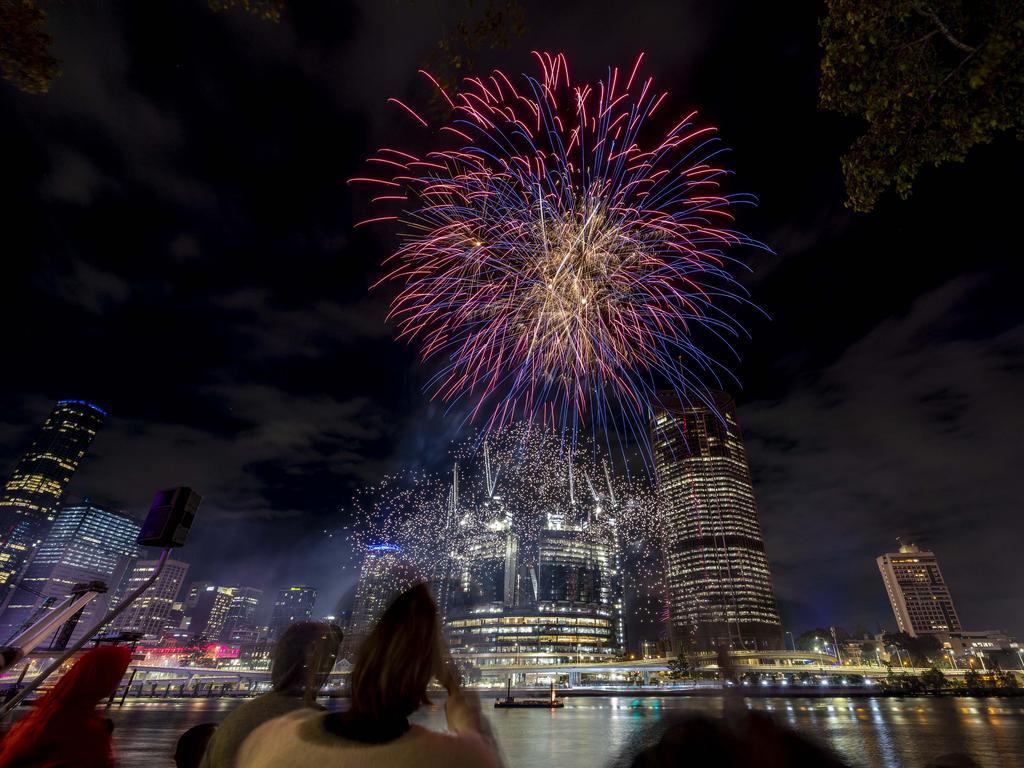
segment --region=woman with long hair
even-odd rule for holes
[[[426,586],[419,583],[395,599],[361,647],[351,677],[351,705],[344,713],[294,713],[262,725],[244,742],[237,761],[238,768],[284,768],[313,765],[319,768],[346,768],[350,766],[409,766],[455,768],[497,768],[501,762],[475,697],[462,691],[441,639],[437,607]],[[450,730],[438,733],[408,722],[408,717],[428,701],[427,688],[433,677],[449,691],[445,707]]]
[[[275,646],[271,671],[272,691],[244,703],[229,714],[212,735],[202,757],[201,768],[234,768],[238,751],[246,737],[262,724],[288,713],[305,708],[317,710],[316,698],[334,666],[342,638],[341,630],[335,625],[322,622],[300,621],[288,626]]]
[[[131,660],[131,651],[125,646],[100,646],[83,655],[77,662],[38,703],[32,712],[13,726],[0,743],[0,768],[110,768],[114,761],[109,722],[96,711],[96,705],[115,691]]]

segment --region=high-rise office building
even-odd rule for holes
[[[734,649],[782,649],[782,632],[745,450],[733,399],[724,393],[715,393],[714,409],[698,402],[686,403],[667,394],[653,416],[652,437],[658,496],[663,526],[664,577],[669,609],[669,637],[674,649],[712,650],[723,646]]]
[[[215,589],[217,585],[211,581],[193,581],[189,586],[184,598],[182,607],[186,611],[193,609],[196,605],[203,594],[209,590]]]
[[[158,639],[174,624],[174,608],[189,568],[187,563],[168,559],[163,570],[152,585],[144,592],[113,621],[112,629],[116,631],[142,633],[146,639]],[[158,565],[158,560],[139,560],[133,565],[126,580],[122,582],[119,598],[122,599],[150,578]]]
[[[137,552],[136,542],[141,526],[137,519],[121,511],[95,504],[86,499],[82,504],[63,507],[25,572],[6,609],[0,617],[0,634],[9,635],[41,615],[47,604],[55,604],[68,595],[75,584],[101,580],[108,586],[108,592],[98,596],[84,608],[70,634],[64,639],[73,642],[95,621],[107,612],[111,599]]]
[[[900,541],[899,551],[882,555],[876,559],[899,630],[913,637],[920,635],[943,635],[961,631],[962,627],[934,553],[921,550],[914,544],[904,544]]]
[[[16,585],[38,546],[49,532],[68,484],[107,414],[95,405],[79,400],[62,400],[57,403],[27,451],[19,461],[0,495],[0,590],[6,585],[7,589],[0,597],[0,607],[5,606],[11,597],[10,588]]]
[[[468,537],[456,556],[448,609],[443,627],[454,658],[479,666],[510,664],[536,664],[607,660],[619,656],[625,649],[619,540],[614,519],[601,511],[611,501],[595,499],[592,507],[587,503],[562,505],[558,512],[546,514],[546,522],[539,528],[517,525],[517,515],[500,508],[491,520],[482,519],[483,527]],[[524,517],[534,518],[535,510],[524,510]],[[573,518],[566,518],[563,509],[573,511]]]
[[[184,611],[188,621],[188,629],[191,637],[200,642],[209,642],[221,639],[232,600],[232,588],[219,586],[207,582],[194,582],[184,605]],[[197,585],[201,585],[197,591],[193,591]]]
[[[395,596],[412,581],[402,560],[401,548],[391,544],[376,544],[368,547],[360,569],[353,606],[342,644],[341,656],[353,661],[360,646]]]
[[[311,620],[313,608],[317,597],[317,592],[315,588],[304,585],[298,585],[284,588],[280,590],[274,605],[269,626],[271,637],[276,639],[288,625],[296,621],[306,621]]]
[[[255,617],[263,591],[257,588],[241,586],[230,587],[231,600],[228,609],[221,637],[225,642],[240,642],[251,637],[257,630]]]

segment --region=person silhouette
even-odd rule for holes
[[[295,768],[312,765],[318,768],[353,768],[366,765],[426,768],[497,768],[501,763],[497,746],[481,713],[478,698],[462,689],[443,643],[436,605],[426,586],[419,583],[396,598],[359,649],[351,677],[351,704],[347,711],[336,713],[296,712],[264,724],[253,732],[239,751],[238,768]],[[408,717],[429,700],[426,689],[434,678],[449,691],[445,707],[449,730],[442,733],[409,723]]]
[[[96,705],[116,690],[131,660],[131,651],[125,646],[100,646],[84,654],[75,664],[38,703],[31,713],[13,726],[0,743],[0,768],[55,768],[67,766],[78,768],[110,768],[114,763],[110,722],[96,711]]]

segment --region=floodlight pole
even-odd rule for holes
[[[93,582],[86,584],[76,585],[75,589],[59,604],[44,614],[42,618],[31,623],[5,645],[12,650],[13,656],[6,662],[5,667],[13,665],[22,659],[38,646],[42,641],[83,608],[96,596],[106,591],[106,586],[101,582]]]
[[[162,571],[172,547],[165,547],[162,552],[152,575],[139,587],[130,594],[95,624],[71,647],[67,650],[26,686],[0,708],[0,718],[4,717],[19,705],[22,701],[54,672],[76,653],[105,625],[112,621],[153,584]]]

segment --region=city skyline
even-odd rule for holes
[[[753,615],[766,610],[775,617],[771,578],[764,565],[750,560],[753,552],[764,557],[754,496],[734,404],[729,394],[714,393],[717,411],[696,403],[652,414],[652,440],[655,447],[655,470],[660,474],[660,504],[673,511],[662,521],[667,538],[661,537],[665,571],[662,587],[666,590],[669,618],[664,624],[663,639],[676,648],[678,627],[688,625],[693,633],[677,647],[711,648],[723,643],[737,647],[781,648],[783,627],[776,623],[765,635]],[[337,609],[313,611],[321,588],[304,584],[279,588],[274,603],[258,599],[267,588],[224,584],[224,579],[192,581],[184,593],[184,578],[190,567],[188,562],[173,560],[170,573],[161,579],[153,595],[133,608],[131,620],[125,615],[115,622],[114,629],[136,631],[137,625],[146,627],[151,641],[165,631],[194,642],[231,641],[232,630],[241,627],[236,642],[251,642],[259,637],[274,636],[289,621],[347,614],[349,637],[346,646],[349,657],[396,590],[385,587],[395,580],[388,568],[380,568],[376,577],[366,576],[372,553],[379,552],[386,556],[403,551],[393,542],[372,545],[351,563],[361,575],[334,604]],[[38,558],[30,562],[24,576],[25,587],[11,593],[22,597],[0,615],[0,621],[8,634],[37,608],[43,594],[61,597],[73,582],[96,577],[107,582],[110,591],[86,612],[85,620],[111,606],[142,577],[154,564],[134,542],[141,520],[124,512],[92,503],[88,498],[80,504],[64,504],[55,511],[53,527],[44,532]],[[554,582],[538,584],[537,575],[543,570],[550,581],[549,567],[541,567],[546,545],[556,571],[561,546],[577,551],[582,543],[567,540],[565,545],[541,542],[536,572],[529,557],[521,568],[518,564],[518,536],[508,544],[503,538],[493,546],[481,540],[460,556],[467,562],[463,574],[423,573],[417,578],[427,578],[436,589],[443,614],[463,622],[474,614],[471,606],[504,603],[508,608],[520,605],[517,595],[527,589],[513,573],[532,574],[537,599],[542,599],[540,592],[558,587]],[[953,605],[933,552],[920,550],[915,544],[905,544],[898,536],[899,552],[878,555],[875,566],[881,571],[887,597],[899,632],[988,637],[987,633],[1007,631],[1012,624],[1003,622],[987,625],[992,628],[979,632],[977,622],[966,633]],[[700,510],[699,515],[712,515],[702,525],[716,527],[715,541],[729,542],[720,566],[724,575],[706,590],[691,578],[678,586],[698,604],[714,594],[732,596],[722,604],[722,609],[749,618],[721,620],[722,636],[700,630],[701,611],[678,623],[670,616],[687,610],[672,597],[677,569],[671,552],[685,553],[687,546],[671,538],[701,524],[686,520]],[[496,458],[488,465],[486,445],[477,459],[486,465],[485,489],[494,499],[482,508],[488,536],[498,535],[495,521],[502,521],[511,536],[510,517],[503,518],[501,495],[496,495],[498,476],[510,467],[502,467]],[[608,627],[610,633],[618,632],[622,652],[650,639],[644,632],[623,642],[624,629],[640,606],[624,604],[619,586],[618,615],[627,617]],[[568,586],[569,591],[584,590],[589,577],[593,588],[606,578],[610,554],[587,553],[577,564],[578,554],[568,554],[573,569],[586,566],[594,556],[602,559],[601,572],[591,577],[580,576],[578,587]],[[928,629],[921,623],[923,614],[909,603],[926,599],[940,599],[943,623]],[[733,572],[747,573],[753,567],[766,575],[767,603],[737,603],[739,593],[747,600],[765,591],[752,582],[748,584]],[[564,518],[557,506],[549,509],[542,534],[585,529]],[[573,471],[562,477],[565,509],[580,514],[573,499]],[[501,573],[486,575],[490,549],[497,553]],[[593,496],[599,513],[602,505],[615,504],[615,493],[609,484],[610,498]],[[453,596],[460,590],[473,592],[475,604]],[[495,595],[487,599],[488,579],[498,578],[490,588]],[[452,490],[457,505],[458,481],[456,473]],[[406,571],[403,583],[409,583],[418,576]],[[324,574],[328,595],[333,582]],[[239,627],[228,622],[231,616],[241,621]],[[681,497],[677,490],[685,486],[691,489]],[[850,627],[855,632],[865,632],[867,627]],[[617,564],[621,556],[616,548],[613,561]],[[638,574],[626,575],[636,585]],[[366,530],[365,535],[389,538]],[[705,612],[709,617],[715,612],[705,605]],[[487,506],[493,502],[498,505],[488,513]],[[452,636],[457,647],[465,642]],[[517,461],[528,461],[529,451]],[[474,558],[484,565],[470,566]],[[800,625],[789,623],[787,632]],[[61,401],[57,407],[78,401]],[[881,631],[883,623],[880,619],[875,628]],[[652,633],[658,639],[657,622]],[[86,529],[90,536],[79,536]],[[937,620],[929,614],[927,620]]]
[[[0,493],[0,582],[5,588],[0,596],[0,607],[5,607],[13,596],[12,586],[18,584],[40,545],[49,533],[70,482],[107,415],[95,405],[81,400],[59,400],[42,423],[31,444],[18,459]]]
[[[107,585],[107,592],[96,597],[82,612],[69,639],[73,641],[108,611],[119,587],[136,560],[138,552],[137,540],[142,522],[120,511],[85,500],[80,504],[61,507],[51,528],[47,533],[6,606],[0,613],[0,632],[5,638],[11,636],[18,628],[39,617],[47,599],[58,602],[69,594],[76,584],[100,581]]]
[[[43,99],[0,91],[9,140],[17,148],[2,193],[8,216],[3,251],[17,255],[0,311],[11,345],[0,395],[0,466],[7,477],[56,399],[82,397],[111,414],[69,487],[67,502],[85,498],[141,516],[154,490],[188,482],[206,497],[185,554],[197,578],[277,589],[286,584],[314,583],[329,610],[355,582],[354,557],[326,534],[343,525],[352,491],[400,469],[436,469],[451,441],[463,438],[463,411],[444,412],[422,393],[428,375],[384,321],[387,293],[368,293],[392,244],[385,234],[351,226],[365,215],[359,197],[343,185],[379,145],[408,142],[408,129],[386,104],[388,94],[422,104],[416,71],[436,46],[434,19],[419,6],[392,15],[368,3],[296,10],[274,26],[237,14],[212,15],[203,4],[176,9],[48,10],[47,24],[67,71]],[[746,8],[726,3],[698,10],[684,3],[623,17],[621,33],[596,48],[604,18],[575,3],[549,10],[509,51],[477,51],[475,69],[529,70],[528,49],[565,50],[579,79],[601,77],[608,62],[631,62],[645,50],[645,67],[722,132],[738,182],[761,201],[738,222],[777,252],[752,259],[744,284],[769,316],[742,312],[751,339],[737,338],[736,382],[722,381],[736,398],[780,612],[788,626],[893,624],[873,560],[901,534],[939,553],[965,626],[1024,631],[1017,596],[992,584],[1021,584],[1015,447],[1024,428],[1020,369],[1019,260],[1014,260],[1016,195],[986,195],[992,180],[1021,174],[1022,147],[1008,138],[974,149],[965,163],[926,170],[909,201],[888,194],[870,216],[845,210],[839,159],[853,123],[818,109],[820,31],[815,15],[794,7]],[[404,43],[365,77],[360,63],[374,57],[384,30]],[[183,25],[211,43],[201,52],[168,42],[163,33]],[[735,61],[758,61],[739,78]],[[259,85],[276,83],[271,99]]]

